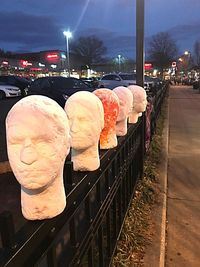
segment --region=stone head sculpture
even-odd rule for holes
[[[103,105],[104,111],[104,127],[101,133],[100,138],[100,148],[103,149],[107,149],[112,148],[117,146],[116,127],[116,122],[119,111],[119,99],[117,95],[113,91],[109,89],[104,88],[102,89],[98,89],[93,92],[101,101]]]
[[[117,95],[119,99],[119,113],[117,119],[116,128],[116,132],[117,136],[122,136],[126,135],[127,131],[127,119],[132,109],[133,103],[133,96],[129,89],[125,87],[121,86],[114,88],[113,90]]]
[[[138,120],[138,116],[139,118],[146,109],[147,103],[147,96],[146,92],[144,88],[137,85],[131,85],[127,87],[131,92],[133,96],[133,108],[129,116],[128,122],[131,123],[136,123]]]
[[[65,110],[67,114],[70,124],[71,145],[72,149],[71,154],[71,159],[73,163],[73,167],[75,171],[92,171],[97,169],[100,165],[98,146],[100,134],[104,126],[104,115],[103,106],[100,100],[97,96],[90,92],[80,91],[70,96],[66,102],[65,106]]]
[[[21,198],[22,212],[25,218],[31,220],[40,220],[54,217],[62,212],[66,205],[66,200],[63,182],[63,168],[65,159],[70,150],[69,127],[68,120],[65,111],[54,101],[46,96],[33,95],[22,99],[15,104],[8,113],[6,120],[6,128],[7,146],[9,162],[17,180],[21,185]]]

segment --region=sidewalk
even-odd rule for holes
[[[159,171],[160,175],[160,193],[158,203],[154,212],[154,226],[155,232],[152,244],[147,250],[144,261],[146,267],[200,267],[200,255],[199,251],[200,243],[200,154],[200,95],[197,90],[193,90],[192,87],[184,86],[171,86],[169,91],[168,108],[167,116],[163,133],[163,146],[162,163]]]
[[[181,86],[171,87],[169,98],[169,139],[168,162],[168,190],[167,203],[168,201],[167,216],[168,224],[167,226],[166,267],[200,267],[200,255],[199,251],[200,245],[200,95],[197,90],[193,90],[191,87]]]

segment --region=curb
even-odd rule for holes
[[[163,144],[163,163],[160,167],[160,170],[162,174],[161,181],[162,179],[162,186],[163,194],[162,192],[163,197],[162,204],[161,230],[160,243],[160,250],[159,267],[164,267],[165,265],[165,261],[166,233],[167,213],[167,193],[168,165],[168,156],[169,136],[169,101],[167,98],[166,113],[166,117],[163,131],[162,140],[166,140]]]

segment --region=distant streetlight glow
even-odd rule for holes
[[[67,58],[67,62],[68,76],[70,76],[70,67],[69,52],[69,38],[73,37],[72,36],[72,33],[69,31],[64,31],[63,33],[65,37],[66,43],[66,50]]]
[[[118,59],[119,69],[119,73],[121,69],[121,55],[118,55]]]

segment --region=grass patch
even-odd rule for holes
[[[143,259],[144,255],[145,248],[150,244],[152,238],[152,234],[150,229],[151,225],[150,221],[151,211],[153,206],[156,202],[158,197],[158,193],[157,184],[159,182],[158,171],[158,167],[157,167],[160,162],[160,158],[162,145],[162,133],[164,125],[165,116],[166,112],[166,103],[164,103],[156,126],[156,130],[151,142],[149,151],[148,152],[144,164],[144,176],[138,182],[134,198],[128,212],[128,214],[124,224],[120,238],[117,245],[116,254],[114,258],[112,263],[112,267],[143,267],[144,265]]]

